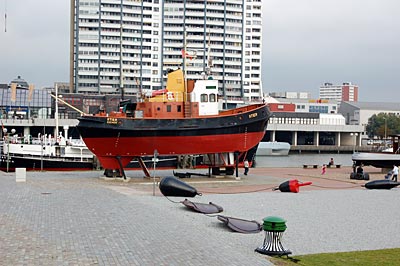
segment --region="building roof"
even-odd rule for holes
[[[386,110],[391,111],[396,110],[400,110],[400,106],[399,103],[379,102],[345,102],[345,103],[353,106],[360,109],[369,110]]]
[[[336,100],[332,100],[330,99],[326,101],[328,102],[316,102],[319,100],[315,99],[294,99],[282,98],[278,98],[277,101],[281,103],[288,103],[297,104],[302,103],[317,104],[315,103],[322,104],[337,104],[337,102]]]
[[[17,84],[17,87],[20,88],[28,88],[29,86],[29,85],[25,80],[20,77],[22,76],[18,76],[18,77],[11,81],[11,83],[13,83]]]

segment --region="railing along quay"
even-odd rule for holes
[[[344,146],[322,145],[295,145],[297,146],[292,145],[290,149],[290,153],[299,153],[297,154],[304,153],[353,153],[354,151],[359,152],[371,152],[376,151],[370,146]]]

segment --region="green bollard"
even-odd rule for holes
[[[268,216],[263,219],[263,229],[265,232],[265,238],[262,246],[258,247],[255,251],[262,254],[272,256],[279,256],[288,255],[292,253],[291,251],[284,248],[281,242],[281,240],[283,233],[286,229],[286,221],[280,217],[274,216]]]

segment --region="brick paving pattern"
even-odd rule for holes
[[[153,179],[143,179],[140,171],[127,171],[130,182],[100,178],[101,172],[88,172],[28,172],[26,183],[15,183],[15,173],[0,173],[0,265],[271,265],[266,256],[253,252],[264,240],[264,233],[247,235],[232,232],[215,218],[190,211],[180,204],[174,204],[161,195],[157,186],[153,197]],[[182,180],[197,188],[204,195],[190,200],[204,203],[213,202],[224,207],[224,215],[260,221],[267,216],[276,215],[287,219],[288,228],[282,243],[296,255],[300,254],[400,247],[400,240],[392,239],[390,235],[398,235],[399,212],[392,212],[385,203],[396,209],[400,208],[398,188],[388,191],[368,191],[361,187],[364,181],[348,179],[352,168],[344,167],[339,169],[327,169],[326,175],[320,176],[320,169],[284,168],[253,168],[245,178],[240,168],[240,181],[233,178],[212,178],[196,177]],[[272,188],[287,180],[296,178],[302,181],[313,181],[313,186],[301,187],[299,194],[272,192]],[[371,179],[382,179],[384,174],[373,168],[365,168],[371,175]],[[385,222],[378,239],[373,234],[375,224]],[[156,171],[158,176],[173,175],[171,170]],[[371,207],[374,213],[363,211]],[[346,221],[341,221],[341,217],[346,217]],[[188,170],[194,173],[201,170]],[[367,232],[373,238],[368,239]],[[184,199],[171,198],[176,201]],[[396,231],[391,232],[387,227]],[[346,226],[345,222],[352,223]]]

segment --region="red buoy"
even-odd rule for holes
[[[293,180],[286,181],[279,185],[279,187],[272,189],[274,190],[278,190],[278,189],[282,192],[289,192],[298,193],[299,191],[299,187],[302,186],[310,185],[313,183],[311,182],[300,182],[296,179],[291,179]]]

